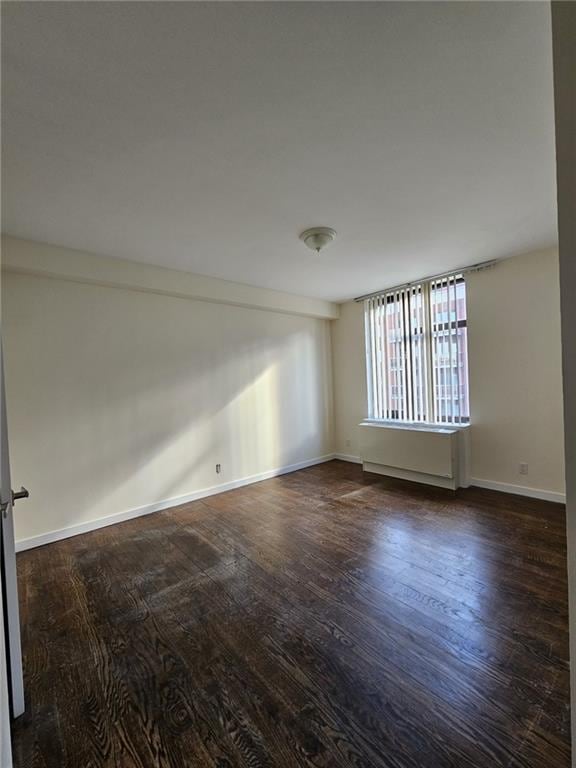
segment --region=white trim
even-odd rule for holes
[[[335,453],[332,458],[352,463],[362,464],[362,459],[358,456],[351,455],[345,454]]]
[[[181,496],[172,498],[131,509],[94,520],[70,526],[16,541],[16,551],[18,552],[33,548],[78,535],[180,505],[255,483],[312,466],[330,461],[334,458],[333,453],[323,456],[289,465],[218,485],[203,489]]]
[[[566,503],[566,498],[565,493],[516,485],[512,484],[476,478],[470,478],[470,485],[497,491],[539,499],[559,503]]]
[[[296,463],[200,490],[181,496],[146,505],[87,522],[81,523],[16,541],[15,548],[19,552],[85,533],[173,507],[286,474],[336,459],[362,465],[362,459],[358,456],[335,453]],[[560,503],[565,503],[566,498],[564,493],[532,488],[476,478],[470,478],[470,485],[497,491]],[[366,471],[375,472],[371,464]]]

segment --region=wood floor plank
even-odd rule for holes
[[[570,765],[568,644],[565,523],[563,506],[477,489],[447,492],[365,473],[357,466],[335,461],[18,554],[27,712],[13,726],[16,768],[243,768],[347,768],[566,768]]]

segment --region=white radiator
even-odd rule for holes
[[[360,426],[360,454],[365,470],[382,474],[455,489],[460,486],[467,485],[467,429],[457,428],[416,427],[385,424],[373,422],[363,422]]]

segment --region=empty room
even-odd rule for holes
[[[570,658],[576,647],[572,584],[576,590],[576,306],[576,4],[569,2],[2,2],[2,181],[0,435],[0,768],[571,768]]]

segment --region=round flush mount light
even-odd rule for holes
[[[323,248],[334,240],[336,236],[336,232],[334,229],[327,227],[313,227],[302,232],[299,237],[305,244],[309,248],[319,253]]]

